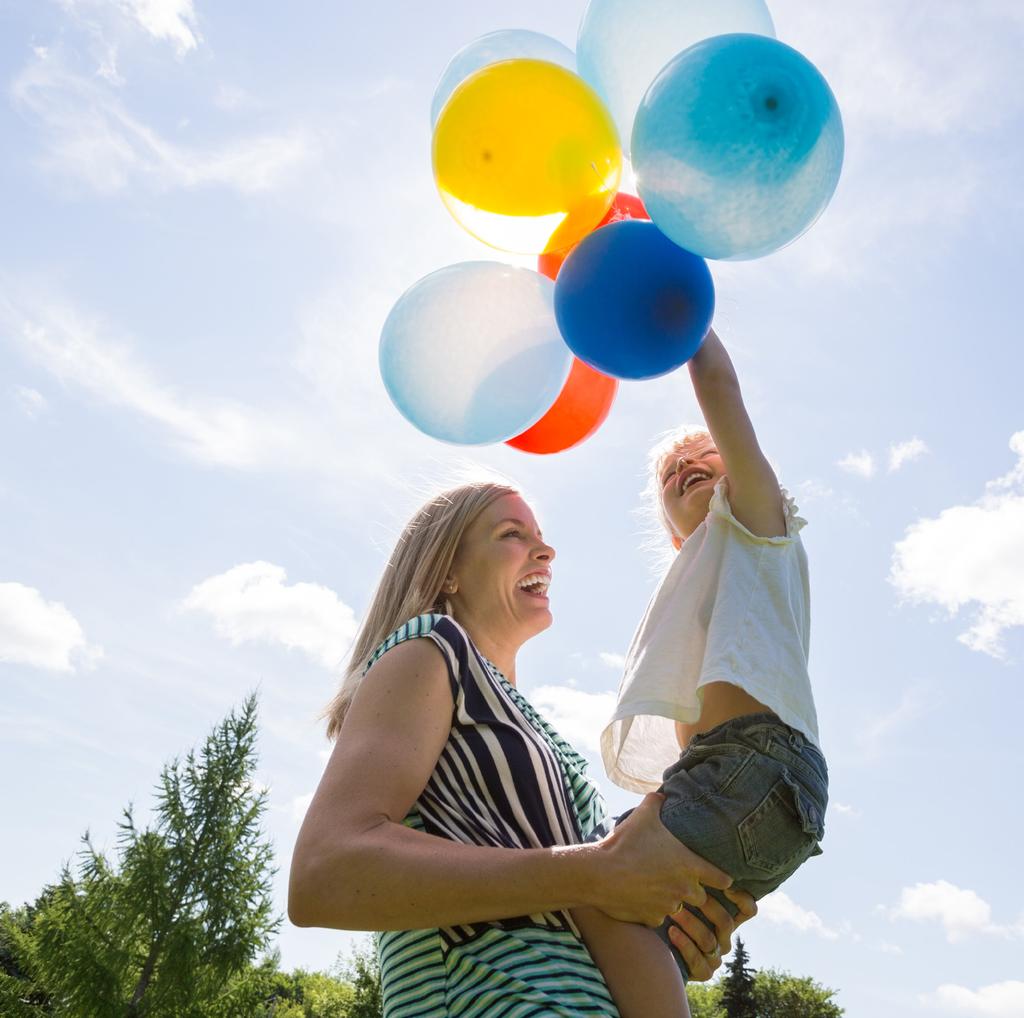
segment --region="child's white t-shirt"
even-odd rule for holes
[[[602,757],[609,778],[619,786],[640,793],[658,790],[664,772],[680,755],[674,721],[692,724],[700,718],[704,684],[722,680],[741,687],[816,745],[820,744],[807,664],[809,647],[809,590],[807,558],[798,532],[807,522],[798,516],[793,499],[783,490],[786,536],[757,537],[735,518],[728,501],[726,477],[716,483],[706,518],[683,543],[652,599],[629,648],[615,713],[601,736]]]

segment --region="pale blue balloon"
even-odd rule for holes
[[[623,150],[628,154],[635,114],[645,92],[663,67],[681,51],[708,37],[730,33],[751,33],[774,37],[776,33],[765,0],[590,0],[581,21],[577,43],[578,72],[601,96],[616,122]]]
[[[445,69],[435,90],[431,105],[431,126],[435,125],[442,109],[453,91],[471,74],[493,63],[510,59],[526,58],[542,60],[560,65],[575,73],[576,69],[576,59],[573,51],[553,38],[543,34],[527,30],[499,30],[487,34],[466,45],[454,56]]]
[[[442,441],[466,445],[498,443],[522,433],[543,416],[556,400],[570,371],[573,358],[559,331],[553,309],[554,282],[535,271],[495,262],[465,262],[436,270],[416,283],[400,297],[383,325],[378,358],[385,389],[399,411],[419,430]]]
[[[808,229],[828,205],[838,183],[843,159],[844,137],[840,113],[834,95],[820,72],[798,51],[774,39],[736,33],[709,39],[679,54],[652,83],[637,114],[632,141],[634,169],[639,193],[654,223],[676,244],[705,258],[735,260],[758,258],[786,245]]]

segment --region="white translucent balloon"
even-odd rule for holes
[[[665,65],[681,51],[710,36],[732,33],[748,33],[775,37],[774,25],[764,0],[590,0],[580,25],[577,47],[578,72],[603,98],[616,123],[624,152],[628,151],[636,112],[646,90]]]
[[[385,388],[399,411],[421,431],[442,441],[468,445],[499,443],[522,433],[542,417],[556,400],[571,369],[572,356],[559,331],[553,309],[554,283],[540,273],[495,262],[466,262],[442,268],[421,279],[400,297],[383,326],[380,347],[380,369]]]
[[[490,64],[503,60],[524,58],[544,60],[562,66],[575,73],[576,61],[573,51],[552,37],[531,30],[497,30],[478,38],[458,51],[446,67],[435,90],[431,105],[431,125],[435,125],[442,109],[454,90],[471,74]]]

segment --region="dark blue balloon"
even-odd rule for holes
[[[714,289],[711,274],[704,260],[672,243],[653,223],[633,220],[612,223],[592,232],[570,253],[557,277],[554,298],[556,320],[566,343],[577,357],[607,374],[620,379],[650,379],[680,367],[698,350],[711,325],[714,309]]]

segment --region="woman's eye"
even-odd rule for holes
[[[517,536],[521,533],[517,530],[511,530],[502,535],[504,536],[502,537]]]

